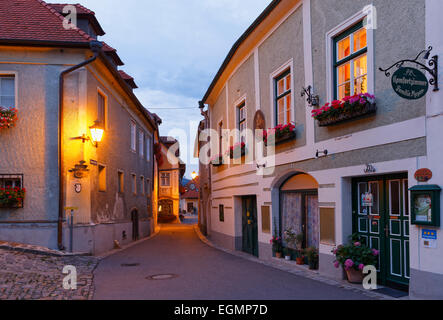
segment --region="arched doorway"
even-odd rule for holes
[[[135,209],[131,212],[132,228],[132,240],[135,241],[139,240],[139,220],[138,211],[139,210]]]
[[[279,218],[280,224],[280,233],[283,237],[284,232],[289,229],[294,231],[298,234],[303,233],[303,248],[314,247],[319,248],[319,219],[318,196],[318,183],[314,178],[307,174],[300,173],[292,176],[283,183],[280,188],[280,214]]]

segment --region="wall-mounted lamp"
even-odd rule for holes
[[[91,133],[91,137],[90,137],[85,134],[84,134],[80,137],[76,137],[72,139],[81,139],[84,144],[86,140],[87,141],[91,141],[92,144],[97,148],[98,148],[98,143],[102,141],[104,130],[99,121],[95,121],[94,125],[89,128]]]
[[[198,176],[198,175],[195,171],[193,172],[192,172],[191,176],[194,181]]]
[[[311,87],[310,85],[306,88],[303,87],[301,94],[302,97],[307,96],[307,100],[308,104],[312,107],[318,107],[319,105],[319,96],[313,94],[312,85]]]
[[[328,154],[328,150],[324,149],[326,150],[320,151],[321,150],[317,150],[316,154],[316,158],[319,158],[321,153],[323,156],[327,156]]]

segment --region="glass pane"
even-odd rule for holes
[[[285,92],[284,87],[285,89],[284,82],[284,78],[280,80],[279,80],[277,84],[277,95],[279,96]]]
[[[379,199],[378,192],[379,194],[378,187],[378,182],[371,182],[370,185],[370,191],[372,195],[373,201],[373,205],[370,210],[372,215],[379,215]]]
[[[0,105],[4,107],[10,108],[15,107],[15,99],[14,97],[6,96],[2,96],[0,100]]]
[[[367,93],[367,76],[364,76],[359,78],[354,81],[354,94],[365,93]]]
[[[352,61],[354,61],[354,77],[356,78],[367,74],[367,54],[360,56]]]
[[[365,48],[367,45],[367,35],[366,28],[362,28],[354,33],[353,37],[354,39],[354,52],[356,52],[361,49]]]
[[[6,78],[1,78],[1,95],[4,96],[15,96],[15,86],[14,79],[13,77],[10,77]]]
[[[367,183],[359,183],[358,185],[359,203],[359,214],[361,215],[365,215],[369,212],[368,211],[366,206],[363,206],[365,194],[366,194],[368,190]]]
[[[338,73],[338,84],[340,85],[347,81],[349,81],[351,76],[350,63],[346,63],[346,64],[339,66],[337,71]]]
[[[400,215],[400,182],[398,181],[390,181],[390,214],[393,215]]]
[[[287,91],[291,89],[291,75],[289,74],[286,78],[286,89],[285,87],[286,91]]]
[[[350,82],[347,82],[347,83],[339,87],[338,98],[338,99],[342,99],[347,96],[350,96],[350,90],[351,90],[350,86]]]
[[[337,52],[338,50],[337,57],[338,55],[338,60],[341,60],[346,57],[350,55],[350,38],[348,35],[348,37],[344,39],[339,41],[337,44]]]

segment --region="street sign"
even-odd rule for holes
[[[406,99],[411,100],[419,99],[426,95],[429,87],[428,80],[424,74],[424,73],[417,69],[409,67],[402,67],[397,70],[393,75],[391,80],[394,91],[401,97]]]

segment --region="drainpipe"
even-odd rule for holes
[[[102,43],[98,41],[90,41],[90,47],[94,54],[93,57],[81,63],[63,71],[61,73],[59,77],[59,102],[58,133],[58,151],[59,173],[58,171],[59,179],[59,204],[58,227],[58,232],[57,237],[59,250],[65,250],[65,247],[63,245],[63,233],[64,211],[64,185],[63,150],[63,120],[64,82],[64,76],[70,73],[91,63],[96,60],[102,47]]]
[[[210,129],[210,125],[209,110],[204,111],[205,105],[203,101],[199,101],[199,106],[201,113],[201,114],[205,119],[205,128],[203,129]],[[211,167],[209,164],[208,169],[208,182],[209,188],[212,193],[212,178]],[[208,233],[209,223],[207,218],[209,213],[205,212],[205,237]],[[200,183],[200,191],[203,191],[202,186]],[[208,196],[208,201],[210,200]],[[199,214],[200,216],[200,211]],[[200,225],[200,220],[199,223]]]

